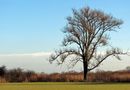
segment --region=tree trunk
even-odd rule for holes
[[[87,79],[88,67],[86,62],[83,63],[84,75],[84,81],[87,81]]]

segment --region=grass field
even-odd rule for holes
[[[127,83],[123,84],[103,84],[99,83],[101,84],[86,83],[88,84],[84,83],[58,83],[52,82],[54,83],[14,83],[0,84],[0,90],[130,90],[130,84]]]

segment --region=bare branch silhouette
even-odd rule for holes
[[[65,49],[60,50],[55,52],[55,54],[52,54],[50,58],[50,62],[57,60],[58,64],[62,64],[68,57],[73,57],[71,56],[75,55],[75,57],[72,61],[72,66],[74,66],[77,62],[81,61],[83,63],[84,71],[84,80],[88,79],[87,78],[87,73],[92,70],[99,66],[102,62],[108,58],[108,57],[113,56],[120,60],[120,54],[125,54],[120,49],[111,47],[109,46],[109,42],[108,42],[110,38],[109,35],[112,31],[116,31],[117,28],[123,23],[122,20],[114,18],[113,16],[106,14],[103,12],[99,10],[94,10],[87,7],[88,8],[84,8],[78,11],[74,9],[73,10],[73,16],[68,17],[67,19],[68,23],[66,27],[63,32],[66,34],[66,35],[62,43],[64,48]],[[99,54],[100,50],[101,51],[105,52],[103,54]]]

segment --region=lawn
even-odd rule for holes
[[[130,84],[127,83],[123,84],[103,84],[99,83],[101,84],[87,83],[60,83],[54,82],[52,83],[12,83],[0,84],[0,90],[130,90]]]

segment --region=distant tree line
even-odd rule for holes
[[[0,69],[0,78],[1,80],[0,81],[3,82],[22,82],[29,81],[30,79],[30,82],[32,77],[30,77],[37,74],[33,71],[22,71],[24,70],[20,68],[7,70],[6,67],[7,66],[1,66]]]
[[[37,73],[33,71],[24,71],[24,70],[20,68],[7,70],[8,69],[4,66],[1,66],[0,69],[0,81],[1,83],[12,82],[83,82],[83,72],[69,71],[70,72],[54,73],[50,74],[42,73]],[[130,82],[130,72],[129,70],[117,71],[114,72],[110,71],[105,71],[99,70],[96,72],[89,72],[88,75],[88,81],[93,82]]]

